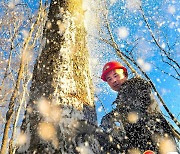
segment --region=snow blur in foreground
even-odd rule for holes
[[[20,133],[18,137],[17,144],[19,146],[24,145],[27,141],[28,137],[27,134],[23,133]]]
[[[47,100],[45,98],[41,98],[37,103],[38,106],[38,110],[44,118],[46,118],[47,121],[54,122],[59,122],[61,118],[61,112],[62,112],[60,108],[56,105],[52,104]]]
[[[89,146],[89,143],[85,142],[83,145],[83,143],[81,144],[77,147],[76,148],[77,151],[81,154],[94,154],[94,153]]]
[[[160,152],[162,154],[173,154],[177,153],[176,150],[176,146],[172,140],[167,137],[163,137],[165,138],[160,138],[160,142],[159,146]]]

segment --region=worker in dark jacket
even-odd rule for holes
[[[153,96],[151,90],[151,86],[149,82],[139,77],[136,77],[128,80],[128,76],[127,69],[119,63],[115,61],[107,63],[104,67],[102,73],[101,79],[106,82],[113,90],[118,92],[118,96],[114,103],[117,107],[112,111],[104,116],[101,122],[101,127],[106,131],[110,133],[114,136],[118,137],[121,144],[121,149],[126,153],[133,153],[137,152],[142,153],[148,152],[155,153],[161,153],[176,152],[176,147],[172,132],[170,127],[165,119],[162,115],[159,109],[158,105]],[[113,124],[119,122],[120,129],[118,130]]]

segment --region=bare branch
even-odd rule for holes
[[[154,64],[154,67],[161,71],[163,73],[168,75],[169,76],[170,76],[175,79],[180,81],[180,78],[176,77],[173,75],[169,73],[168,73],[161,69],[157,66],[155,64],[151,63],[153,66]]]
[[[152,37],[155,43],[160,50],[164,52],[163,53],[167,56],[167,58],[171,61],[180,69],[180,65],[172,58],[171,58],[165,49],[163,49],[155,37],[148,22],[146,18],[143,10],[141,6],[140,5],[140,9],[144,20],[147,26],[150,33],[151,33],[151,37]],[[172,65],[174,69],[176,68]]]
[[[6,153],[7,148],[8,136],[9,129],[13,113],[14,113],[14,104],[15,106],[14,102],[16,98],[20,85],[20,82],[23,77],[23,73],[25,64],[24,61],[25,63],[25,58],[24,53],[27,51],[28,47],[30,41],[34,30],[36,25],[39,23],[41,15],[40,16],[41,12],[41,9],[39,9],[38,16],[34,24],[32,24],[28,37],[26,38],[23,44],[23,51],[20,63],[18,74],[18,76],[15,87],[13,91],[12,95],[10,99],[9,107],[7,108],[9,108],[6,114],[6,123],[5,125],[3,137],[1,149],[1,153]]]

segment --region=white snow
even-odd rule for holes
[[[143,70],[143,71],[147,72],[151,71],[151,67],[152,68],[150,63],[144,61],[144,59],[140,58],[139,59],[138,57],[137,62],[139,65]]]
[[[23,133],[20,133],[17,140],[17,145],[19,146],[24,145],[27,141],[27,137],[28,139],[27,134]]]
[[[127,28],[123,26],[119,28],[118,31],[118,35],[120,39],[125,39],[127,36],[128,38],[129,32],[128,28]]]
[[[110,0],[110,4],[112,5],[116,3],[118,1],[116,0]]]
[[[162,43],[161,47],[164,49],[166,47],[165,43]]]
[[[176,10],[175,6],[171,5],[168,6],[168,11],[170,14],[174,14],[176,11]]]
[[[98,109],[98,112],[102,112],[103,107],[101,105]]]
[[[126,0],[126,7],[131,10],[134,9],[139,9],[140,5],[141,5],[141,1],[139,0]]]
[[[80,154],[94,154],[94,153],[90,148],[88,145],[84,144],[80,144],[76,149]]]
[[[21,32],[25,40],[28,36],[29,34],[29,33],[26,29],[23,29]]]

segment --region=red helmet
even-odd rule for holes
[[[108,73],[112,70],[117,69],[123,69],[125,74],[129,75],[127,73],[127,69],[121,64],[120,63],[115,61],[110,61],[112,62],[109,62],[104,65],[102,73],[101,78],[103,81],[106,81],[106,77],[107,73]]]
[[[155,154],[153,151],[149,150],[148,150],[143,153],[144,154]]]

